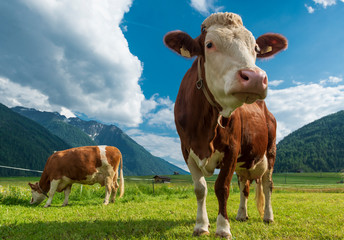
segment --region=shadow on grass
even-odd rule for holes
[[[139,239],[143,238],[160,239],[183,239],[191,237],[194,220],[182,220],[178,221],[168,220],[146,219],[141,220],[111,221],[101,221],[95,220],[75,222],[43,222],[29,223],[13,224],[0,227],[0,239]],[[190,226],[190,231],[179,231],[167,232],[175,228],[184,228]]]
[[[2,205],[6,205],[10,206],[15,205],[26,206],[30,206],[30,200],[26,199],[19,198],[11,196],[7,196],[1,199],[0,200],[0,204]]]

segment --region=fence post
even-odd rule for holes
[[[152,180],[153,192],[153,194],[155,194],[154,185],[154,180]]]

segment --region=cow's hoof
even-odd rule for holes
[[[231,233],[230,233],[223,231],[221,232],[216,232],[216,237],[223,238],[230,240],[232,239],[232,237]]]
[[[51,206],[50,203],[49,205],[45,205],[44,208],[47,208]]]
[[[62,207],[64,207],[68,205],[68,203],[66,204],[62,204]]]
[[[275,221],[271,218],[267,219],[263,219],[264,223],[269,224]]]
[[[238,217],[237,215],[236,220],[239,221],[244,222],[248,220],[250,218],[248,216],[244,217]]]
[[[200,236],[209,235],[209,231],[204,230],[200,229],[196,229],[198,230],[194,230],[193,235],[194,236]]]

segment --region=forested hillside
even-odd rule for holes
[[[39,124],[14,112],[0,103],[0,165],[10,166],[38,170],[42,170],[48,157],[55,151],[70,148],[71,146]],[[0,168],[0,176],[21,176],[34,175],[34,173]]]
[[[335,171],[336,172],[344,168],[344,111],[341,111],[334,114],[326,116],[307,125],[290,134],[277,144],[277,157],[275,167],[275,172],[293,172],[300,171],[311,172],[316,171],[331,172]]]

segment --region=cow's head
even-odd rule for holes
[[[31,188],[32,198],[30,202],[30,204],[39,204],[47,197],[46,194],[43,193],[41,188],[39,187],[39,183],[35,183],[35,184],[28,183]]]
[[[221,106],[220,114],[226,117],[233,111],[244,103],[252,103],[258,99],[264,99],[267,95],[267,91],[268,79],[266,73],[255,64],[257,58],[267,58],[272,56],[282,50],[287,48],[287,39],[281,35],[269,33],[263,35],[256,39],[253,37],[252,33],[245,28],[239,15],[232,13],[215,13],[208,17],[202,24],[201,35],[193,40],[186,32],[176,31],[170,32],[164,37],[164,41],[167,46],[179,54],[185,57],[191,57],[198,56],[201,60],[202,73],[205,76],[207,85],[216,102]]]

